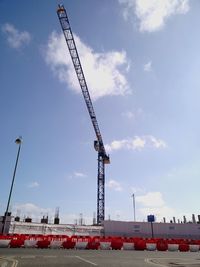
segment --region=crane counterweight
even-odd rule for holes
[[[58,5],[57,13],[60,23],[68,48],[74,67],[82,92],[85,101],[90,117],[96,136],[97,140],[94,141],[94,147],[98,154],[98,162],[97,193],[97,224],[101,224],[105,217],[105,164],[109,164],[110,160],[109,155],[106,154],[106,151],[104,146],[103,141],[98,124],[93,106],[90,96],[86,81],[81,64],[78,53],[73,35],[68,18],[66,11],[63,5]]]

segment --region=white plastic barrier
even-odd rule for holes
[[[32,248],[36,247],[37,241],[38,240],[25,240],[24,243],[24,247],[27,248]]]
[[[56,249],[61,247],[63,242],[63,241],[56,240],[52,240],[50,243],[49,247],[53,249]]]
[[[189,248],[190,252],[198,252],[200,247],[198,246],[200,245],[189,245]]]
[[[135,249],[134,244],[135,243],[125,242],[123,244],[123,250],[134,250]]]
[[[8,239],[0,239],[0,248],[7,248],[9,246],[10,242],[10,240]]]
[[[156,249],[156,243],[146,243],[146,249],[149,251],[155,251]]]
[[[88,242],[82,241],[77,241],[75,245],[75,249],[86,249]]]
[[[178,251],[179,247],[179,245],[177,244],[168,244],[168,251]]]
[[[100,242],[100,249],[103,250],[107,250],[111,249],[111,242]]]

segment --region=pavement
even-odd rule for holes
[[[75,267],[79,266],[84,267],[100,266],[101,267],[154,267],[200,267],[200,252],[169,252],[147,251],[136,251],[94,250],[77,250],[55,249],[34,249],[22,248],[18,249],[6,248],[0,248],[0,267],[63,267],[70,266]]]

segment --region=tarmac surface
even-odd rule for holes
[[[77,250],[55,249],[34,249],[22,248],[18,249],[6,248],[0,248],[0,267],[55,267],[63,267],[70,266],[74,267],[78,266],[85,267],[99,266],[104,267],[154,267],[200,267],[200,252],[169,252],[147,251],[131,251],[99,250]]]

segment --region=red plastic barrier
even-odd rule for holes
[[[11,240],[10,245],[11,248],[19,248],[23,246],[24,244],[24,239],[16,238],[15,238]]]
[[[111,248],[114,250],[121,250],[121,249],[123,245],[123,241],[120,239],[113,239],[111,242]]]
[[[66,242],[65,240],[62,244],[63,248],[66,249],[73,249],[75,246],[76,242],[71,240],[71,238],[68,238]]]
[[[135,250],[145,250],[146,248],[146,244],[145,240],[141,239],[142,240],[137,240],[134,242],[135,248]]]
[[[93,240],[91,241],[89,241],[87,245],[87,249],[96,250],[98,250],[100,245],[100,243]]]
[[[144,240],[142,239],[144,238],[134,237],[129,238],[135,243],[141,240]]]
[[[160,251],[167,251],[168,247],[168,243],[167,242],[163,240],[159,240],[158,242],[157,240],[157,250]]]
[[[48,248],[50,244],[50,241],[48,240],[38,240],[37,243],[37,247],[39,248],[43,248],[41,249],[45,248]]]
[[[180,243],[182,244],[179,244],[179,251],[184,252],[189,251],[189,244],[184,243]]]

